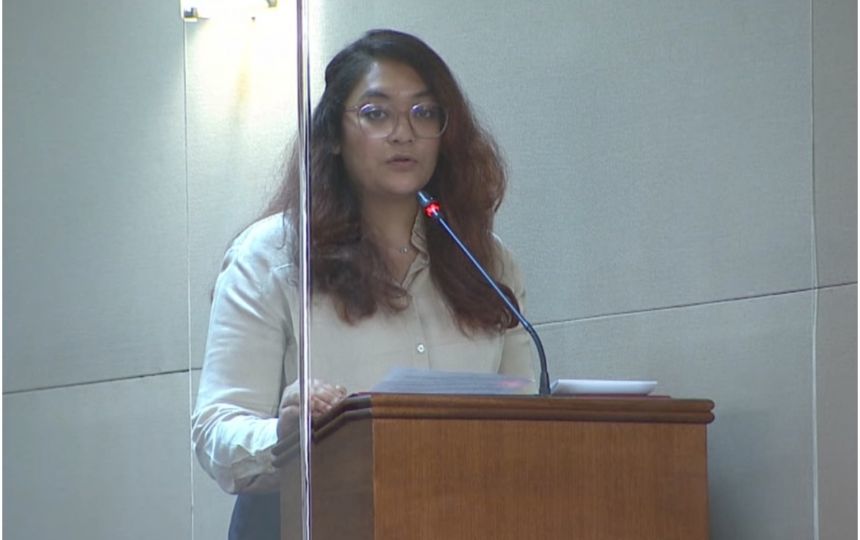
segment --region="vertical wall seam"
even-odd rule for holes
[[[185,184],[185,236],[186,242],[185,251],[186,291],[186,330],[187,334],[186,345],[186,352],[188,368],[188,413],[187,418],[189,449],[189,472],[190,536],[191,540],[195,538],[195,504],[194,453],[191,441],[191,420],[193,412],[192,350],[191,319],[191,262],[190,245],[191,241],[190,228],[190,194],[189,181],[188,90],[187,71],[188,67],[187,46],[187,23],[180,18],[182,29],[182,53],[183,58],[182,71],[183,105],[183,141]]]
[[[818,273],[818,250],[816,220],[816,170],[815,103],[815,0],[810,0],[809,10],[810,32],[810,45],[809,49],[810,67],[810,135],[811,157],[811,210],[810,214],[812,294],[811,303],[811,384],[812,448],[812,488],[813,536],[814,540],[820,540],[820,505],[819,498],[820,494],[819,479],[819,436],[817,390],[817,339],[819,282]]]

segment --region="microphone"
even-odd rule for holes
[[[545,355],[541,341],[537,333],[533,327],[503,291],[452,229],[443,216],[438,202],[424,191],[418,191],[417,196],[420,205],[426,217],[436,222],[449,236],[500,298],[511,313],[529,334],[536,345],[540,362],[539,395],[550,395],[550,388],[549,377]]]

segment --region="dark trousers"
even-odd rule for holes
[[[280,540],[280,498],[278,492],[268,494],[239,494],[236,499],[228,532],[228,540]]]

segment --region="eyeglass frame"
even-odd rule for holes
[[[407,112],[407,122],[412,132],[416,138],[425,139],[439,139],[443,135],[447,128],[449,118],[447,110],[440,105],[432,102],[419,102],[411,105]],[[444,122],[438,134],[430,137],[419,135],[412,122],[412,111],[417,107],[423,105],[432,105],[441,110],[444,116]],[[384,135],[375,136],[368,134],[363,125],[359,114],[361,110],[370,105],[384,106],[385,105],[369,102],[343,109],[343,113],[352,112],[356,113],[356,120],[362,133],[366,136],[373,139],[383,139],[391,136],[396,130],[400,120],[400,116],[404,111],[392,107],[396,115],[390,132]]]

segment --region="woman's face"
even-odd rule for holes
[[[394,61],[379,60],[373,62],[365,75],[352,90],[345,103],[345,110],[342,120],[342,137],[340,151],[350,180],[365,200],[370,198],[385,199],[412,197],[427,184],[435,169],[439,150],[440,138],[425,138],[417,137],[409,120],[410,109],[418,103],[435,104],[435,98],[417,72],[408,65]],[[395,113],[396,121],[390,134],[374,138],[366,117],[363,130],[356,110],[366,105],[379,106]],[[369,107],[365,111],[379,111],[379,107]]]

